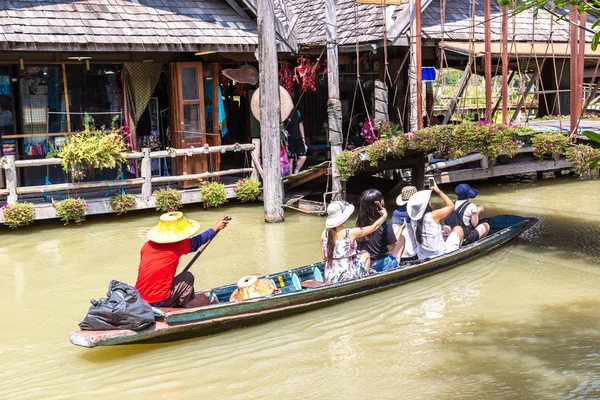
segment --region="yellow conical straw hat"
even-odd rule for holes
[[[148,239],[156,243],[173,243],[181,241],[192,236],[199,230],[200,226],[198,222],[193,220],[189,220],[184,217],[182,212],[171,212],[161,215],[158,225],[150,229],[147,235]]]

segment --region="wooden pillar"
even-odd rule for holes
[[[141,177],[144,178],[144,184],[143,182],[141,193],[143,198],[146,199],[150,198],[152,194],[151,170],[151,166],[150,149],[148,148],[142,148],[143,158],[141,164]]]
[[[68,85],[66,71],[66,66],[63,62],[62,67],[62,72],[63,86],[65,106],[67,125],[67,132],[71,134],[71,124],[70,109],[70,105],[68,91]]]
[[[434,116],[434,103],[435,99],[434,97],[433,82],[428,80],[425,84],[425,95],[426,113],[426,117],[427,125],[429,126],[433,125],[432,120]]]
[[[514,75],[514,70],[511,75],[511,79],[508,79],[508,7],[502,7],[502,33],[501,37],[502,59],[502,67],[501,90],[502,112],[502,124],[508,124],[508,99],[509,93],[508,86]]]
[[[577,108],[577,114],[579,118],[583,112],[583,105],[582,107],[583,97],[584,67],[585,59],[585,52],[586,44],[585,40],[586,28],[586,13],[584,10],[580,15],[579,39],[578,58],[578,79]]]
[[[328,98],[327,107],[328,113],[329,141],[331,150],[332,170],[332,188],[334,200],[341,198],[342,192],[341,180],[335,164],[336,157],[342,152],[343,135],[342,130],[342,110],[340,98],[339,83],[339,71],[338,58],[337,35],[336,4],[335,0],[325,0],[325,14],[327,38],[327,58],[328,80]]]
[[[6,180],[7,188],[9,192],[7,199],[8,204],[12,204],[18,201],[17,189],[18,185],[18,181],[14,155],[9,155],[5,157],[6,162],[5,163]]]
[[[388,108],[388,90],[387,86],[383,80],[377,79],[375,82],[375,115],[374,117],[376,126],[379,126],[383,122],[389,121]]]
[[[485,52],[485,87],[486,115],[485,119],[488,124],[492,122],[492,71],[491,42],[491,0],[484,0],[484,30]]]
[[[263,172],[260,163],[260,145],[261,147],[260,139],[256,138],[252,138],[252,143],[256,146],[252,151],[251,155],[252,161],[252,166],[254,170],[251,175],[251,179],[257,181],[263,176]]]
[[[472,73],[471,68],[471,59],[469,59],[462,76],[458,83],[458,86],[442,123],[442,125],[447,124],[450,120],[456,109],[459,99],[463,94],[467,86]]]
[[[578,108],[577,104],[578,84],[579,81],[578,76],[578,26],[579,20],[576,6],[570,4],[570,11],[569,15],[571,23],[569,27],[570,31],[570,42],[569,40],[570,48],[570,105],[569,109],[570,117],[570,135],[574,135],[576,131],[578,114],[577,113]]]
[[[425,181],[425,156],[418,158],[413,165],[411,172],[411,180],[412,185],[416,187],[419,190],[423,190]]]
[[[264,217],[266,222],[280,222],[284,221],[283,198],[280,165],[280,147],[279,136],[280,114],[280,105],[276,43],[274,6],[271,0],[257,0],[258,53],[260,88],[260,122],[264,175],[263,187],[264,191]]]

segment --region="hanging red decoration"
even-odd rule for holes
[[[240,83],[236,82],[235,85],[234,96],[246,97],[248,94],[248,84]]]
[[[295,81],[302,85],[302,90],[307,91],[316,91],[316,80],[317,72],[319,68],[318,62],[311,62],[310,60],[303,57],[300,57],[297,61],[298,65],[295,69],[296,73],[294,77]]]
[[[280,61],[280,66],[278,76],[279,74],[279,84],[283,87],[291,94],[293,90],[294,86],[294,76],[289,62],[285,61]]]

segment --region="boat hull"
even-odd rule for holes
[[[151,328],[138,332],[122,330],[106,331],[79,331],[71,333],[71,343],[85,347],[91,347],[132,343],[163,342],[208,335],[259,323],[297,313],[312,310],[387,289],[449,269],[488,253],[516,238],[523,232],[536,223],[536,219],[511,216],[501,216],[490,219],[496,225],[496,231],[482,240],[447,255],[411,265],[402,269],[396,269],[355,280],[320,286],[295,292],[274,295],[231,303],[225,303],[193,309],[184,309],[166,312],[157,318],[157,322]]]

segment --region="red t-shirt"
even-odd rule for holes
[[[191,249],[191,239],[186,239],[182,241],[174,243],[161,244],[149,241],[144,244],[140,252],[141,255],[137,281],[135,286],[144,300],[151,304],[168,299],[171,295],[172,284],[181,256],[189,253]]]

